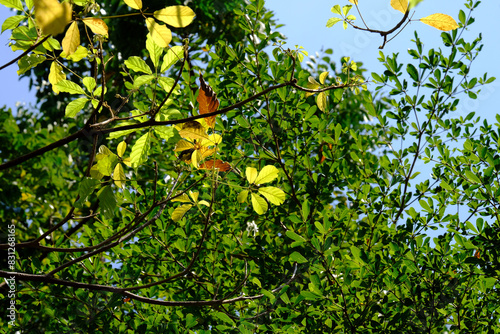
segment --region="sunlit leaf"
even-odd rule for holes
[[[258,184],[262,184],[270,182],[277,178],[279,173],[279,170],[275,167],[271,165],[266,165],[266,166],[262,168],[258,175],[255,179],[254,183],[258,185]]]
[[[85,94],[85,93],[82,87],[75,83],[71,81],[67,80],[60,80],[56,85],[57,89],[62,92],[66,92],[72,94]]]
[[[200,71],[199,81],[200,79],[200,87],[198,96],[197,100],[199,104],[199,108],[200,114],[204,114],[213,112],[217,110],[219,105],[219,101],[217,98],[216,94],[210,86],[205,82]],[[216,115],[211,117],[205,118],[208,126],[214,127],[215,123],[215,119]]]
[[[68,29],[63,40],[62,41],[62,48],[66,55],[70,55],[74,53],[77,49],[77,48],[80,44],[80,35],[77,23],[73,22]]]
[[[408,8],[409,0],[391,0],[391,7],[405,14]]]
[[[327,106],[327,97],[325,93],[326,92],[320,92],[317,97],[316,102],[319,109],[324,112],[326,110]]]
[[[337,17],[333,17],[329,19],[328,20],[326,26],[327,27],[329,28],[333,26],[337,23],[342,21],[342,19]]]
[[[43,34],[49,35],[57,35],[63,32],[66,26],[71,20],[72,11],[69,2],[60,3],[56,0],[34,0],[35,12],[35,19]],[[22,10],[22,7],[18,10]]]
[[[137,168],[140,165],[146,161],[149,153],[150,145],[150,133],[148,132],[142,136],[138,139],[133,147],[130,155],[131,163],[133,168]]]
[[[198,202],[199,192],[197,192],[189,191],[189,195],[192,199],[194,203],[197,203]]]
[[[173,202],[190,203],[191,203],[191,199],[189,197],[186,193],[184,193],[181,195],[176,197],[171,200]]]
[[[83,19],[84,24],[88,26],[94,34],[102,35],[107,37],[108,35],[108,27],[105,22],[101,19],[95,18],[87,18]]]
[[[258,189],[258,192],[262,195],[271,203],[275,205],[281,205],[285,200],[285,195],[284,191],[278,188],[274,187],[262,187]]]
[[[77,62],[84,58],[86,58],[89,54],[88,50],[84,47],[82,45],[78,45],[78,46],[75,52],[70,55],[67,55],[64,51],[59,55],[63,58],[65,58],[72,61]]]
[[[193,20],[195,16],[194,11],[190,8],[186,6],[176,5],[178,6],[170,6],[160,10],[154,12],[154,17],[159,20],[162,21],[171,26],[179,28],[185,27],[190,24]]]
[[[205,129],[199,122],[195,121],[191,121],[184,123],[181,130],[179,131],[179,135],[184,138],[193,139],[199,139],[203,140],[208,138],[208,136]]]
[[[124,0],[125,3],[130,7],[134,9],[138,10],[142,9],[142,0]]]
[[[163,58],[163,62],[160,70],[162,73],[167,70],[178,61],[184,58],[184,47],[182,46],[177,46],[179,45],[171,47],[167,51],[167,52]]]
[[[123,155],[125,152],[127,145],[128,144],[124,141],[123,141],[119,143],[117,147],[117,153],[119,157],[123,157]]]
[[[146,41],[146,48],[149,52],[150,58],[154,66],[157,67],[159,63],[159,60],[163,52],[163,49],[155,43],[150,35],[148,35]]]
[[[172,38],[171,31],[164,25],[158,23],[152,18],[146,18],[146,24],[150,35],[154,42],[159,46],[163,48],[167,47],[170,42]]]
[[[17,16],[12,16],[7,18],[3,23],[2,25],[1,32],[2,34],[5,30],[12,29],[13,29],[17,27],[21,21],[23,21],[26,17],[27,16],[19,15],[15,15]]]
[[[96,86],[96,82],[94,78],[92,77],[84,77],[82,80],[82,81],[84,85],[90,93],[92,93]]]
[[[264,198],[256,194],[252,193],[251,194],[251,200],[253,208],[257,214],[261,215],[265,213],[268,209],[268,205]]]
[[[349,0],[350,3],[354,3],[352,4],[358,5],[358,0]]]
[[[459,26],[455,20],[450,16],[445,14],[437,13],[436,13],[420,19],[420,21],[428,25],[440,30],[444,31],[448,31],[457,29]]]
[[[51,84],[52,84],[52,88],[55,94],[58,94],[60,91],[55,85],[59,82],[66,79],[66,76],[63,70],[62,66],[61,66],[55,61],[54,60],[51,64],[48,79]]]
[[[148,74],[152,74],[152,72],[151,68],[147,65],[145,61],[139,57],[135,56],[133,56],[128,58],[128,59],[124,61],[125,66],[129,69],[138,72],[142,72]]]
[[[258,173],[256,168],[251,167],[247,167],[246,170],[246,177],[249,183],[252,184],[254,183],[257,177]]]
[[[46,57],[42,55],[36,54],[30,54],[30,55],[22,57],[18,62],[19,69],[17,72],[18,76],[24,73],[30,69],[40,64],[46,60]]]
[[[120,188],[124,188],[126,179],[125,174],[122,166],[119,162],[115,167],[113,172],[113,176],[112,177],[116,186]]]
[[[327,70],[326,72],[322,72],[320,75],[319,80],[320,78],[320,83],[323,84],[325,84],[325,81],[328,76],[329,72]]]
[[[12,8],[21,11],[23,10],[23,6],[20,0],[0,0],[0,4],[1,4],[9,8]]]
[[[79,98],[72,101],[66,106],[65,111],[65,116],[68,117],[75,117],[85,106],[89,100],[88,98]]]
[[[180,140],[176,145],[176,146],[174,149],[175,152],[180,152],[191,149],[195,146],[193,144],[185,140]]]

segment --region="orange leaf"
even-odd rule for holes
[[[219,101],[216,96],[216,94],[213,90],[204,80],[200,71],[200,85],[199,94],[197,98],[199,104],[199,108],[200,114],[204,114],[213,112],[217,110],[219,106]],[[206,118],[207,125],[213,128],[215,124],[215,115],[210,117]]]
[[[228,171],[231,169],[231,165],[229,163],[221,161],[222,160],[208,160],[199,166],[199,169],[214,169],[212,168],[218,169],[223,172]]]

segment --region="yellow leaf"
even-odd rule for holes
[[[124,164],[130,167],[132,167],[131,160],[129,157],[128,158],[124,158],[122,161]]]
[[[173,221],[176,222],[180,220],[192,206],[191,204],[186,204],[178,207],[173,211],[172,216],[171,216]]]
[[[316,89],[320,88],[320,84],[311,76],[309,76],[307,86],[307,88],[316,90]],[[310,96],[316,94],[312,92],[306,92],[305,96],[306,98]]]
[[[34,0],[35,12],[35,19],[43,34],[50,35],[57,35],[63,32],[66,26],[71,20],[72,11],[71,6],[68,2],[62,4],[55,0]]]
[[[78,27],[76,22],[73,22],[68,29],[64,38],[62,41],[62,46],[63,50],[67,56],[68,56],[74,53],[79,45],[80,45],[80,36]]]
[[[195,192],[189,191],[189,196],[193,199],[194,203],[197,203],[198,202],[199,192]]]
[[[408,9],[409,0],[391,0],[391,6],[395,9],[405,14]]]
[[[196,150],[192,153],[191,160],[193,167],[198,168],[199,165],[202,158],[201,154],[199,150]]]
[[[257,214],[261,215],[267,211],[268,209],[268,205],[264,198],[263,198],[260,196],[253,193],[251,193],[251,199],[252,205],[254,209]]]
[[[275,205],[280,205],[284,202],[285,198],[285,194],[284,191],[278,188],[274,187],[263,187],[258,189],[258,192],[262,195],[270,202]]]
[[[267,183],[272,181],[278,177],[279,171],[277,168],[271,165],[266,165],[266,166],[262,168],[258,175],[255,179],[254,183],[258,185],[258,184],[262,184]]]
[[[120,188],[123,188],[125,184],[126,179],[124,171],[122,166],[119,162],[114,168],[113,177],[112,177],[116,186]]]
[[[125,141],[123,141],[119,143],[117,147],[117,153],[119,157],[122,157],[126,149],[127,145]]]
[[[354,3],[352,4],[358,5],[358,0],[349,0],[350,3]]]
[[[57,83],[61,81],[66,79],[66,75],[63,71],[62,65],[61,67],[56,61],[53,61],[51,65],[49,74],[48,79],[51,84],[52,84],[52,88],[55,94],[58,94],[60,91],[56,86]]]
[[[194,11],[190,8],[186,6],[176,5],[178,6],[170,6],[160,10],[154,12],[154,17],[159,20],[171,26],[179,28],[185,27],[190,24],[193,20],[195,16]]]
[[[86,18],[84,19],[83,20],[84,24],[88,26],[94,34],[102,35],[108,37],[108,28],[106,24],[103,20],[95,18]]]
[[[179,152],[191,149],[195,146],[193,144],[185,140],[180,140],[177,144],[175,148],[174,149],[175,152]]]
[[[77,62],[84,58],[86,58],[89,54],[88,50],[84,47],[82,45],[78,45],[78,46],[75,52],[70,55],[67,55],[64,51],[59,55],[63,58],[70,60],[74,62]]]
[[[328,76],[329,72],[327,70],[326,72],[322,72],[320,75],[319,79],[320,79],[321,84],[325,84],[325,81]]]
[[[437,29],[444,31],[448,31],[457,29],[459,26],[455,20],[450,16],[445,14],[437,13],[420,19],[420,21]]]
[[[142,9],[142,0],[124,0],[125,3],[130,7],[138,10]]]
[[[317,101],[316,102],[319,109],[324,112],[326,110],[327,102],[326,94],[324,92],[320,92],[317,97]]]
[[[167,47],[170,42],[172,38],[171,31],[164,25],[159,24],[152,18],[146,18],[146,22],[149,33],[153,41],[159,46],[163,48]]]
[[[258,173],[256,168],[251,167],[247,167],[246,170],[246,175],[247,179],[250,184],[253,184],[255,180],[257,177]]]
[[[200,140],[208,139],[208,135],[207,135],[204,127],[197,121],[191,121],[184,123],[181,130],[179,130],[179,135],[184,138],[195,139],[202,139]]]
[[[176,202],[191,203],[191,201],[188,195],[184,193],[179,196],[176,197],[171,200],[172,202]]]

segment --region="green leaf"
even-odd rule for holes
[[[473,183],[480,184],[482,183],[480,178],[475,174],[468,170],[465,170],[464,173],[468,180]]]
[[[154,128],[155,134],[156,134],[161,138],[167,141],[175,136],[176,133],[175,132],[173,127],[171,126],[155,126]]]
[[[297,242],[298,242],[302,243],[306,241],[306,239],[291,230],[287,230],[286,233],[287,236],[293,240]]]
[[[258,195],[253,193],[251,193],[251,199],[252,205],[256,213],[260,215],[264,214],[268,209],[268,205],[265,199]]]
[[[79,98],[77,99],[72,101],[66,106],[65,111],[65,116],[68,117],[75,117],[86,105],[89,100],[88,98]]]
[[[342,21],[342,19],[341,18],[333,17],[329,19],[328,20],[326,24],[326,27],[330,28],[331,27],[335,25],[337,23]]]
[[[240,203],[242,203],[246,202],[248,195],[249,191],[248,190],[244,190],[240,192],[237,197],[237,201]]]
[[[84,85],[90,93],[92,93],[96,86],[96,82],[94,78],[92,77],[84,77],[83,80],[82,79]]]
[[[185,204],[176,208],[173,212],[171,217],[174,222],[177,222],[183,218],[183,216],[194,206],[191,204]]]
[[[263,167],[255,179],[253,183],[257,184],[257,185],[271,182],[278,177],[279,171],[277,168],[271,165],[266,165],[268,166]]]
[[[102,212],[107,219],[112,219],[114,216],[114,211],[117,205],[117,202],[114,194],[110,186],[106,186],[98,192],[98,196],[100,208],[102,209]]]
[[[147,132],[147,133],[140,137],[136,142],[132,149],[130,157],[131,159],[131,163],[133,168],[136,168],[147,160],[149,152],[150,146],[150,141],[151,141],[149,132]]]
[[[148,74],[152,74],[152,70],[151,69],[146,63],[144,60],[136,56],[133,56],[124,61],[125,66],[131,70],[138,72],[142,72]]]
[[[162,48],[155,43],[150,35],[148,35],[146,41],[146,48],[149,52],[150,58],[155,68],[158,67],[159,61],[160,58],[163,52],[163,48]]]
[[[167,50],[167,52],[163,58],[163,62],[161,66],[160,72],[164,72],[170,68],[172,66],[178,61],[184,58],[184,47],[182,46],[173,46]]]
[[[133,85],[134,89],[137,89],[142,86],[151,82],[155,77],[155,75],[143,75],[135,78],[134,81]]]
[[[18,76],[24,73],[30,69],[45,61],[46,57],[42,55],[34,54],[30,54],[30,55],[22,57],[18,62],[19,69],[17,72]]]
[[[9,17],[2,23],[1,33],[3,33],[5,30],[12,29],[16,28],[22,20],[26,18],[25,16],[21,15],[17,15]]]
[[[232,325],[233,326],[235,326],[235,324],[233,320],[226,314],[222,312],[215,312],[215,314],[214,315],[219,319],[226,323],[228,323]]]
[[[92,194],[96,187],[100,185],[99,181],[95,179],[86,177],[80,182],[78,190],[79,199],[77,203],[74,204],[79,208],[83,207],[83,204],[87,201],[88,197]]]
[[[280,205],[284,202],[285,198],[285,194],[284,191],[278,188],[274,187],[263,187],[258,189],[258,192],[262,195],[270,202],[275,205]]]
[[[21,1],[19,0],[0,0],[0,4],[1,4],[9,8],[18,9],[16,10],[23,11],[23,7]]]
[[[299,263],[299,264],[306,263],[309,261],[297,251],[295,251],[290,255],[290,259],[291,261]]]
[[[71,81],[67,80],[62,80],[56,84],[56,87],[62,92],[66,92],[72,94],[81,94],[81,95],[85,94],[85,93],[82,87],[75,83]]]
[[[197,325],[198,323],[194,315],[190,313],[186,315],[186,325],[185,325],[188,329]]]
[[[331,10],[334,14],[341,15],[342,15],[342,11],[340,6],[338,5],[336,5],[332,7]]]

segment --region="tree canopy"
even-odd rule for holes
[[[386,67],[383,73],[370,73],[349,56],[334,60],[332,48],[311,59],[301,46],[290,48],[264,1],[111,1],[102,4],[93,0],[0,0],[1,4],[18,11],[2,24],[2,31],[11,31],[11,49],[24,51],[12,63],[39,88],[37,108],[0,109],[0,233],[2,296],[8,302],[0,318],[1,327],[28,333],[402,333],[499,333],[500,305],[497,298],[500,261],[500,115],[494,125],[471,112],[465,116],[456,113],[460,99],[476,99],[482,87],[495,79],[469,75],[482,46],[481,35],[469,41],[462,36],[465,30],[474,31],[473,11],[481,1],[468,0],[454,13],[437,13],[419,20],[441,30],[442,44],[429,49],[415,31],[407,63],[381,49],[379,61]],[[363,1],[351,0],[331,8],[334,15],[325,25],[359,29],[380,38],[382,49],[418,14],[418,0],[391,0],[391,7],[401,12],[401,21],[388,31],[377,31],[363,22]],[[433,170],[430,177],[421,176],[418,166],[426,164]]]

